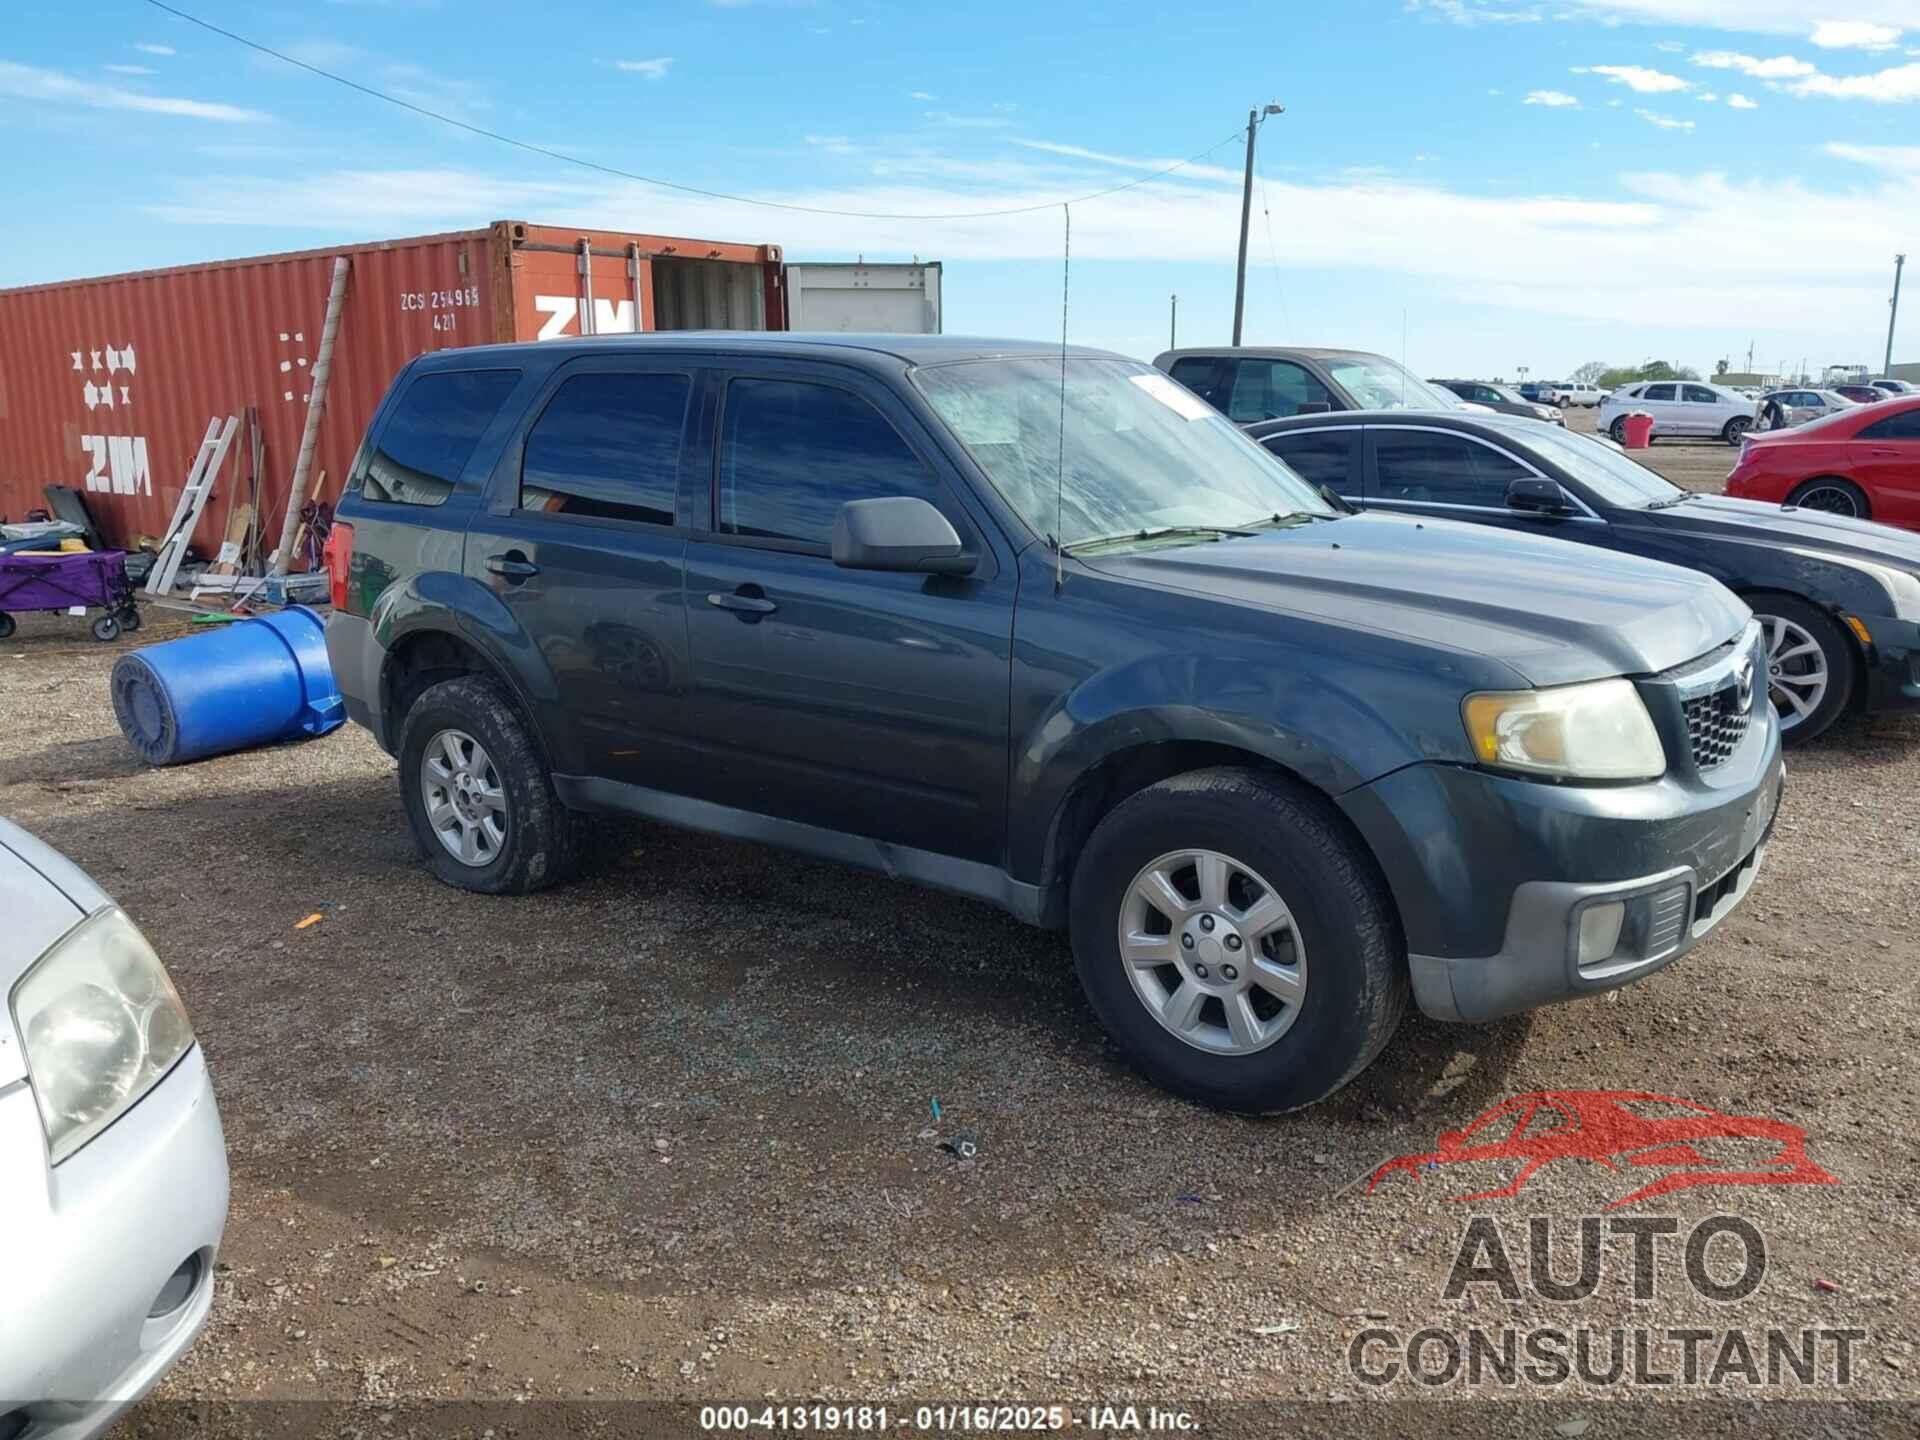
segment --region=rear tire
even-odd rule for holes
[[[1785,504],[1822,512],[1862,519],[1871,519],[1871,506],[1864,492],[1852,481],[1839,477],[1826,476],[1813,478],[1797,486],[1789,495]]]
[[[1202,1104],[1244,1113],[1273,1113],[1312,1104],[1345,1085],[1379,1054],[1405,1014],[1409,988],[1405,943],[1389,896],[1373,862],[1324,799],[1296,783],[1243,769],[1215,768],[1178,776],[1137,792],[1101,821],[1076,862],[1069,916],[1076,965],[1091,1006],[1127,1057],[1160,1086]]]
[[[1810,742],[1829,730],[1848,706],[1857,678],[1858,663],[1854,650],[1838,623],[1822,610],[1799,597],[1780,594],[1760,594],[1749,598],[1768,650],[1767,661],[1769,695],[1779,718],[1783,744],[1796,746]],[[1819,653],[1808,653],[1809,644]]]
[[[586,821],[560,803],[538,745],[504,690],[489,678],[471,675],[433,685],[418,697],[403,722],[397,749],[401,795],[417,849],[435,876],[450,885],[484,894],[528,894],[572,878],[579,869],[587,833]],[[457,850],[463,813],[494,816],[494,830],[483,830],[466,860]],[[446,757],[456,752],[471,759],[471,771],[449,766]],[[429,815],[429,790],[435,792],[435,816]]]
[[[1607,430],[1609,437],[1617,445],[1624,447],[1626,442],[1626,429],[1623,417],[1616,417]]]
[[[1729,445],[1738,446],[1752,423],[1751,417],[1737,416],[1728,420],[1722,431],[1722,438]]]

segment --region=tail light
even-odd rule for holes
[[[353,526],[336,521],[331,527],[323,552],[329,581],[329,598],[332,608],[345,610],[347,601],[348,581],[353,545]]]

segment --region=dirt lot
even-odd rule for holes
[[[1160,1094],[1120,1064],[1078,994],[1065,944],[978,905],[744,845],[646,828],[607,874],[534,899],[486,900],[438,885],[412,858],[390,762],[361,731],[161,772],[136,764],[113,723],[105,682],[115,653],[63,618],[29,617],[0,651],[0,809],[76,858],[135,914],[173,970],[213,1067],[229,1141],[234,1193],[215,1311],[206,1335],[131,1423],[144,1434],[185,1434],[259,1412],[229,1402],[320,1399],[392,1406],[374,1430],[401,1434],[413,1400],[964,1401],[1199,1405],[1213,1430],[1269,1431],[1281,1415],[1243,1402],[1355,1402],[1302,1419],[1303,1433],[1752,1433],[1913,1434],[1914,1410],[1833,1407],[1790,1419],[1711,1399],[1920,1399],[1920,1090],[1910,1058],[1920,1046],[1920,720],[1852,721],[1792,761],[1786,808],[1756,891],[1707,944],[1654,979],[1606,998],[1480,1029],[1410,1020],[1373,1069],[1328,1104],[1258,1122],[1200,1111]],[[1663,1171],[1562,1163],[1542,1169],[1516,1198],[1455,1201],[1512,1178],[1513,1166],[1429,1169],[1366,1186],[1371,1170],[1523,1091],[1645,1090],[1805,1127],[1808,1152],[1839,1184],[1688,1189],[1614,1214],[1745,1218],[1764,1236],[1769,1270],[1746,1299],[1714,1304],[1688,1286],[1677,1239],[1664,1242],[1656,1299],[1635,1301],[1629,1238],[1607,1239],[1602,1280],[1590,1299],[1553,1303],[1526,1285],[1527,1217],[1554,1217],[1558,1275],[1578,1268],[1577,1222]],[[1677,1384],[1631,1392],[1686,1402],[1630,1416],[1619,1386],[1361,1384],[1348,1367],[1354,1336],[1373,1325],[1407,1337],[1424,1326],[1598,1327],[1623,1326],[1866,1330],[1843,1386],[1825,1341],[1813,1385]],[[1495,1216],[1520,1271],[1521,1299],[1484,1284],[1447,1299],[1446,1280],[1472,1214]],[[1686,484],[1715,489],[1732,458],[1725,446],[1674,444],[1652,458]],[[534,1406],[473,1423],[505,1436],[617,1413]],[[1471,1392],[1553,1405],[1449,1406]],[[979,1146],[971,1161],[941,1147],[965,1131]],[[1725,1240],[1708,1252],[1718,1272],[1738,1271]]]

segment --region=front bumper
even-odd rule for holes
[[[154,1090],[82,1150],[49,1171],[37,1107],[25,1086],[0,1097],[0,1155],[10,1174],[0,1181],[0,1251],[7,1280],[1,1304],[12,1319],[0,1325],[0,1423],[25,1415],[24,1440],[79,1440],[96,1435],[151,1389],[192,1343],[207,1319],[228,1203],[228,1172],[220,1120],[201,1051],[196,1044]],[[183,1266],[184,1293],[167,1293],[165,1314],[151,1314]]]
[[[1870,713],[1920,710],[1920,622],[1877,616],[1868,616],[1860,618],[1873,639],[1866,669],[1865,709]]]
[[[1726,762],[1699,773],[1682,764],[1657,781],[1615,786],[1553,785],[1447,764],[1412,765],[1339,798],[1377,858],[1393,892],[1406,937],[1415,999],[1425,1013],[1444,1020],[1483,1020],[1620,986],[1650,975],[1693,947],[1745,897],[1763,854],[1785,780],[1777,728],[1770,716],[1752,727]],[[1581,963],[1581,921],[1589,910],[1618,902],[1622,908],[1618,945]]]

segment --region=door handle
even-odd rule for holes
[[[714,592],[707,595],[708,603],[719,608],[736,612],[744,618],[752,618],[776,612],[778,608],[776,603],[757,594]]]
[[[518,551],[511,551],[504,554],[490,556],[486,562],[487,571],[514,581],[524,580],[539,574],[539,566],[528,561]]]
[[[1876,458],[1898,458],[1900,452],[1890,448],[1870,448],[1868,454]]]

